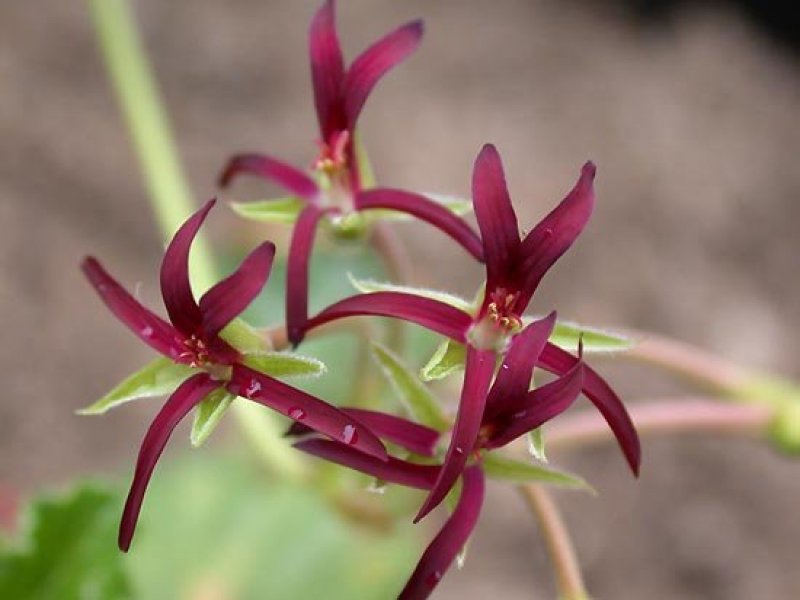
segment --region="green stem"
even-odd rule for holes
[[[196,208],[190,188],[184,174],[168,118],[149,64],[130,8],[125,0],[89,0],[90,11],[103,58],[119,104],[142,172],[151,206],[164,239],[171,239],[176,230]],[[193,245],[191,266],[192,278],[199,290],[205,290],[216,281],[217,275],[209,250],[203,239],[197,238]]]

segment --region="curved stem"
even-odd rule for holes
[[[518,487],[522,497],[540,525],[541,533],[553,565],[560,600],[587,600],[589,597],[586,590],[574,545],[562,516],[551,496],[543,487],[533,484],[526,484]]]
[[[774,417],[774,411],[768,406],[761,404],[726,404],[703,397],[687,397],[656,400],[631,406],[629,412],[638,432],[642,435],[689,433],[705,433],[751,437],[757,437],[763,433]],[[605,420],[597,413],[585,411],[571,416],[564,416],[547,427],[546,438],[548,447],[574,447],[600,443],[613,440]]]

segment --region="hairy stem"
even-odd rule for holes
[[[552,562],[556,578],[557,588],[560,600],[587,600],[588,597],[574,546],[562,516],[550,494],[543,487],[533,484],[517,486],[525,502],[539,523],[541,534]]]

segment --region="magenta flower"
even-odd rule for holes
[[[306,203],[295,225],[289,251],[286,308],[288,336],[293,345],[300,343],[307,315],[308,266],[317,226],[323,218],[339,224],[352,214],[373,210],[392,210],[410,214],[437,227],[461,244],[478,259],[483,259],[480,243],[473,231],[447,208],[419,194],[386,188],[365,190],[355,150],[354,138],[358,117],[369,94],[383,75],[406,58],[417,48],[423,33],[422,21],[415,21],[404,25],[375,43],[354,60],[348,69],[344,68],[343,58],[336,31],[333,0],[327,0],[313,17],[309,34],[312,80],[321,138],[319,155],[313,164],[314,179],[301,170],[270,156],[258,154],[240,154],[231,159],[220,177],[220,185],[225,187],[239,174],[254,175],[277,183]]]
[[[476,377],[475,385],[465,387],[456,427],[457,433],[463,428],[466,438],[473,438],[480,420],[481,389],[488,385],[494,352],[504,352],[522,327],[522,316],[545,273],[569,247],[581,232],[591,213],[594,201],[593,182],[596,167],[590,162],[584,166],[578,181],[562,202],[521,240],[516,217],[512,207],[499,155],[493,145],[485,145],[477,158],[473,173],[473,205],[480,229],[486,265],[486,287],[483,300],[475,316],[435,299],[398,292],[377,292],[348,297],[330,306],[307,322],[307,330],[333,320],[358,315],[388,316],[414,322],[468,346],[466,377]],[[637,474],[640,462],[640,443],[634,426],[622,402],[608,384],[593,370],[586,366],[582,390],[600,411],[613,431],[632,470]],[[559,375],[565,375],[576,363],[576,358],[548,341],[538,359],[537,365]]]
[[[485,453],[500,448],[548,421],[570,407],[581,392],[585,367],[579,357],[567,373],[550,383],[529,391],[532,373],[556,321],[554,313],[545,319],[532,323],[513,339],[492,386],[488,385],[494,370],[493,355],[476,354],[468,361],[461,402],[480,414],[474,434],[469,434],[456,422],[448,452],[441,466],[416,463],[391,457],[385,462],[353,451],[339,444],[318,438],[301,441],[295,445],[305,452],[365,473],[387,482],[427,490],[431,493],[416,520],[440,502],[461,476],[463,486],[457,507],[425,552],[399,598],[404,599],[426,599],[465,544],[477,521],[483,499],[484,477],[482,462]],[[398,417],[373,413],[369,424],[390,419],[382,429],[371,427],[378,435],[416,454],[430,455],[416,451],[419,444],[407,443],[403,440],[426,440],[425,448],[437,439],[436,431]],[[481,392],[476,396],[470,389],[477,385]],[[458,420],[463,419],[466,411],[460,410]],[[289,433],[298,434],[302,431],[294,427]]]
[[[236,391],[240,373],[257,378],[261,386],[278,388],[303,411],[303,415],[286,408],[282,399],[256,394],[243,395],[298,420],[303,420],[317,431],[336,439],[341,439],[345,430],[350,433],[350,445],[379,459],[386,459],[386,452],[378,438],[357,421],[313,397],[303,397],[301,392],[238,364],[243,355],[219,335],[222,329],[242,312],[259,293],[267,281],[276,249],[271,242],[262,243],[245,259],[234,273],[211,288],[196,302],[193,296],[189,279],[188,257],[192,242],[215,201],[211,200],[185,222],[176,233],[165,252],[160,275],[162,296],[170,322],[164,320],[143,306],[106,272],[96,259],[87,257],[81,265],[90,282],[114,315],[147,344],[175,362],[195,368],[197,372],[183,381],[167,400],[149,427],[141,446],[133,480],[123,513],[118,542],[121,549],[127,552],[131,542],[145,492],[155,466],[175,427],[188,413],[211,393],[229,382]]]

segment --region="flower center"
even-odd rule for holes
[[[468,335],[471,343],[477,348],[495,350],[499,352],[504,351],[510,338],[522,329],[522,320],[513,310],[518,294],[509,292],[503,288],[500,288],[490,294],[490,301],[486,307],[483,317],[472,326]]]
[[[209,354],[208,349],[204,341],[193,334],[190,338],[184,339],[182,343],[185,349],[177,358],[178,361],[185,363],[194,368],[204,367],[208,364],[209,358]]]
[[[347,147],[350,140],[350,135],[349,131],[345,130],[336,132],[331,135],[329,140],[319,142],[320,152],[312,166],[314,170],[323,174],[331,180],[337,179],[347,172]]]

